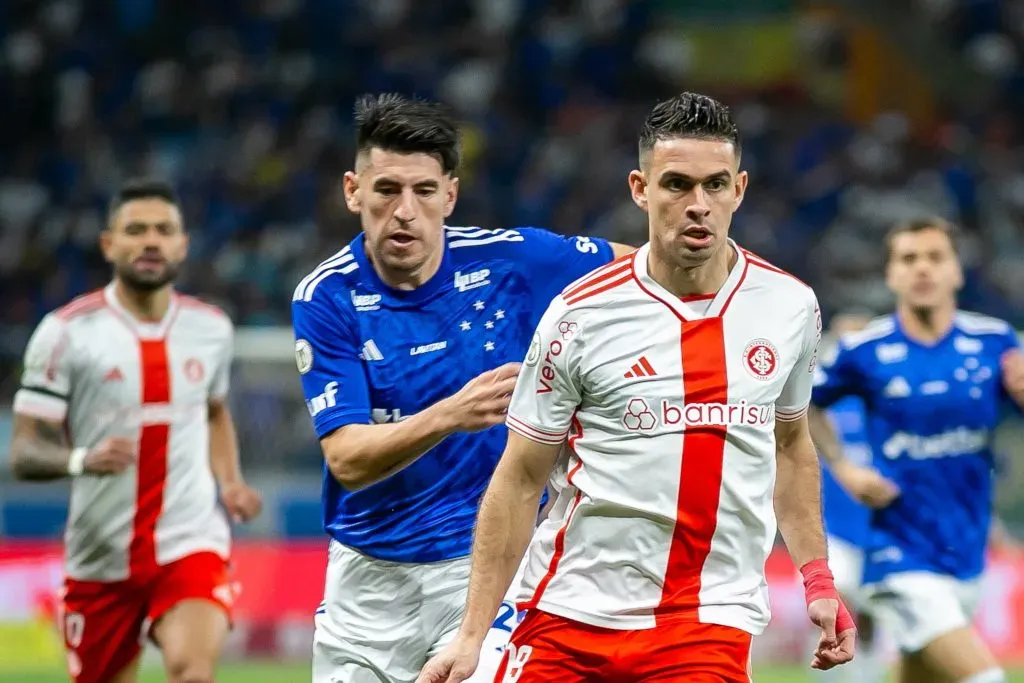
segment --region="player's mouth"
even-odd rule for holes
[[[401,249],[406,249],[417,241],[413,235],[406,233],[395,233],[386,237],[386,242],[396,248]]]
[[[162,270],[166,265],[166,259],[160,256],[154,255],[143,255],[133,261],[133,265],[136,269],[148,271],[153,271]]]
[[[690,225],[682,233],[683,242],[688,248],[695,249],[703,249],[711,246],[714,239],[714,234],[709,228],[697,225]]]

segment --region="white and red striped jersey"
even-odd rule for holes
[[[230,542],[229,525],[218,503],[209,457],[208,401],[227,397],[233,346],[233,324],[222,311],[190,297],[175,294],[162,322],[139,322],[119,304],[112,286],[83,296],[45,317],[33,334],[26,351],[22,384],[14,400],[15,413],[53,421],[64,421],[73,447],[93,447],[107,437],[126,437],[138,441],[138,464],[116,476],[79,476],[72,481],[65,545],[67,575],[76,580],[115,581],[138,575],[198,551],[214,551],[227,559]]]
[[[777,533],[772,496],[776,472],[775,421],[800,419],[808,408],[820,328],[816,298],[809,286],[733,245],[739,257],[723,288],[709,301],[688,302],[673,295],[647,275],[648,246],[578,280],[553,301],[540,323],[520,373],[507,418],[509,428],[532,440],[557,445],[568,437],[570,450],[567,484],[531,544],[519,599],[522,608],[534,608],[595,626],[622,629],[653,628],[661,619],[674,617],[730,626],[758,635],[768,623],[770,613],[764,565]]]

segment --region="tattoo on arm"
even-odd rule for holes
[[[824,411],[812,406],[808,413],[808,420],[811,437],[821,456],[831,468],[845,461],[845,456],[841,445],[829,420]]]
[[[52,421],[18,415],[15,419],[14,435],[10,453],[12,468],[17,478],[32,481],[44,481],[58,479],[67,476],[69,449],[63,425]]]

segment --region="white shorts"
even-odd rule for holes
[[[981,579],[964,581],[948,576],[925,571],[913,571],[889,575],[880,582],[867,587],[866,591],[872,613],[895,641],[901,651],[909,653],[917,652],[942,635],[971,624],[981,596]]]
[[[315,616],[312,676],[313,683],[413,683],[427,661],[454,638],[461,622],[466,600],[470,567],[469,557],[428,564],[395,563],[371,558],[331,540],[324,599]],[[499,667],[504,648],[519,617],[513,604],[505,602],[486,639],[477,671],[468,683],[491,683]]]
[[[849,602],[852,609],[859,611],[866,608],[862,581],[863,577],[864,554],[862,549],[838,537],[830,536],[827,539],[828,547],[828,564],[833,575],[836,588],[841,595]]]

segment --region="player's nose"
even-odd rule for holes
[[[415,197],[411,189],[402,192],[398,205],[395,210],[394,216],[398,220],[404,223],[412,222],[416,215]]]

